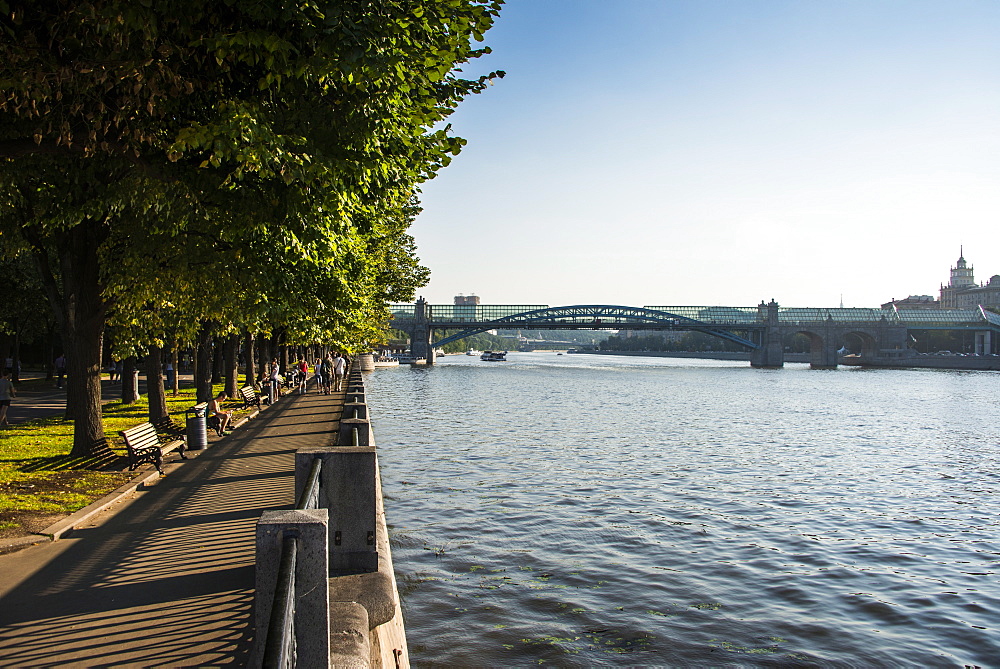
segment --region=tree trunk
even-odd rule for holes
[[[270,352],[269,339],[262,337],[258,337],[259,368],[257,373],[258,375],[258,380],[263,381],[269,374]],[[255,387],[259,388],[259,383]]]
[[[46,384],[52,384],[55,378],[55,362],[54,328],[51,323],[47,326],[44,341],[44,355],[47,361],[45,366],[46,372]]]
[[[162,373],[162,348],[150,344],[145,362],[145,368],[148,403],[148,414],[149,422],[154,424],[169,419]]]
[[[60,326],[67,363],[67,418],[74,420],[74,439],[71,457],[91,457],[107,450],[101,414],[101,355],[107,305],[103,298],[99,275],[100,271],[99,249],[108,232],[101,221],[87,220],[62,234],[57,252],[60,268],[61,286],[49,257],[49,247],[35,228],[24,230],[29,241],[57,322]]]
[[[245,385],[254,386],[256,374],[254,338],[252,331],[244,330],[245,352]]]
[[[238,356],[240,337],[236,334],[232,334],[227,339],[225,345],[225,387],[228,398],[237,398],[239,390],[238,367]]]
[[[20,361],[20,328],[14,333],[13,363],[13,367],[11,379],[15,383],[20,381],[19,375],[21,366]]]
[[[280,362],[282,374],[285,376],[288,376],[289,370],[289,347],[286,345],[281,345],[281,351]]]
[[[175,340],[171,352],[171,359],[173,370],[172,395],[176,397],[179,393],[179,377],[180,373],[178,348],[177,347],[177,343]]]
[[[211,380],[213,384],[223,383],[225,368],[228,363],[226,357],[228,354],[222,341],[219,337],[215,337],[212,354],[213,355],[212,376]]]
[[[135,355],[126,357],[122,365],[122,375],[120,381],[122,385],[121,402],[125,405],[130,405],[135,403],[139,400],[137,358]]]
[[[211,401],[212,397],[212,373],[213,369],[212,358],[212,340],[210,323],[204,322],[198,334],[198,343],[195,358],[195,374],[196,399],[198,403]]]

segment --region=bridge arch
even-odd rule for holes
[[[634,329],[657,330],[687,330],[700,332],[733,342],[752,350],[758,348],[758,344],[730,330],[683,315],[654,309],[613,305],[572,305],[559,307],[549,307],[509,315],[467,327],[432,344],[434,348],[492,329],[534,328],[539,329],[606,329],[623,330]],[[447,322],[430,321],[427,326],[437,329],[450,329]],[[734,322],[732,330],[746,329],[751,324]]]
[[[860,345],[860,350],[855,352],[859,353],[862,357],[869,358],[877,356],[878,352],[878,340],[872,333],[858,329],[856,330],[848,330],[843,333],[844,345],[848,345],[848,338],[854,338]],[[854,346],[848,346],[853,350]]]
[[[829,366],[826,358],[827,348],[831,343],[826,340],[830,337],[829,333],[822,334],[811,329],[801,328],[797,328],[789,331],[784,339],[791,335],[800,334],[808,338],[810,346],[810,361],[811,365],[821,367]]]

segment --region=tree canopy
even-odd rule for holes
[[[32,256],[70,352],[70,395],[89,408],[77,416],[77,446],[83,450],[103,436],[92,415],[99,402],[100,343],[105,323],[112,322],[136,344],[161,343],[168,331],[192,333],[209,320],[222,332],[283,328],[293,340],[357,342],[377,337],[387,301],[408,299],[427,279],[407,230],[418,210],[418,186],[447,164],[465,143],[441,123],[465,96],[479,92],[502,71],[464,79],[460,67],[489,50],[477,45],[500,11],[501,0],[197,0],[83,0],[0,0],[0,250]]]

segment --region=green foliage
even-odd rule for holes
[[[15,233],[31,226],[37,247],[51,247],[63,231],[90,219],[102,228],[101,281],[114,323],[140,340],[161,341],[166,330],[193,330],[201,320],[218,320],[225,331],[244,327],[295,329],[308,320],[298,339],[317,336],[315,323],[331,320],[330,336],[343,339],[370,328],[343,316],[358,309],[377,319],[385,315],[377,303],[409,298],[429,277],[405,231],[417,212],[417,186],[447,164],[465,142],[437,126],[467,94],[479,92],[502,71],[474,79],[460,78],[458,67],[489,50],[474,46],[500,11],[499,0],[406,0],[390,3],[343,0],[289,4],[276,0],[252,3],[214,2],[135,3],[130,0],[53,4],[16,0],[6,3],[0,25],[7,38],[0,45],[0,121],[0,174],[7,190],[0,198],[0,229]],[[103,169],[94,169],[88,158],[99,158]]]
[[[416,214],[418,186],[450,162],[466,143],[442,123],[464,97],[481,91],[503,71],[463,79],[460,66],[489,51],[476,45],[498,14],[502,0],[309,0],[304,2],[209,0],[162,2],[110,0],[65,3],[7,0],[0,5],[0,232],[0,244],[30,248],[67,343],[84,347],[69,356],[92,370],[101,322],[115,325],[118,345],[128,349],[178,338],[188,342],[206,321],[219,334],[248,330],[267,335],[283,332],[288,343],[323,341],[354,351],[380,339],[388,300],[408,299],[429,278],[406,231]],[[83,378],[71,375],[71,395]],[[97,433],[77,434],[82,444]],[[70,331],[90,323],[88,332]]]
[[[0,280],[3,284],[3,298],[0,302],[0,333],[18,334],[22,340],[27,340],[45,331],[51,319],[50,312],[43,289],[32,266],[31,261],[26,253],[21,253],[12,258],[6,259],[0,258]]]
[[[481,333],[446,344],[442,348],[447,353],[462,353],[471,348],[478,351],[490,350],[497,351],[504,351],[517,350],[519,343],[516,337],[508,337]],[[436,337],[440,339],[457,333],[457,331],[443,331],[439,333],[435,332]]]

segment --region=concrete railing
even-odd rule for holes
[[[256,531],[256,569],[255,620],[258,640],[250,666],[355,667],[408,667],[408,656],[390,553],[375,447],[360,370],[348,376],[347,397],[334,447],[298,449],[295,459],[296,510],[264,512]]]

